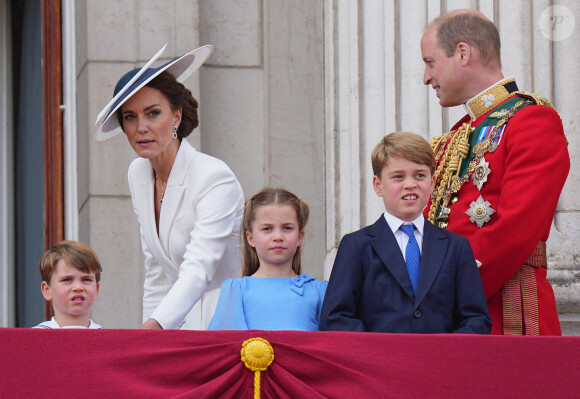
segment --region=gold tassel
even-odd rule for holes
[[[274,360],[274,350],[268,341],[259,337],[246,340],[243,344],[241,351],[241,360],[248,369],[255,372],[254,379],[254,399],[260,399],[260,372],[266,370]]]

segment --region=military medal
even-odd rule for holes
[[[489,162],[485,161],[485,157],[481,157],[481,158],[472,175],[473,177],[473,182],[481,192],[483,184],[487,182],[487,178],[491,171],[489,167]]]
[[[443,223],[446,225],[447,223],[448,218],[451,211],[452,210],[448,207],[444,205],[442,205],[439,216],[437,216],[435,220],[438,222]]]
[[[470,221],[477,224],[478,228],[482,227],[484,223],[489,222],[491,215],[495,213],[495,210],[491,207],[489,202],[484,200],[481,195],[480,195],[477,201],[472,202],[469,209],[465,213],[470,216]]]

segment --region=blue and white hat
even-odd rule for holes
[[[213,50],[213,45],[207,45],[200,47],[157,68],[150,67],[164,51],[167,45],[166,43],[143,67],[134,69],[126,73],[117,83],[114,90],[114,97],[103,109],[99,114],[95,123],[96,126],[102,119],[102,123],[97,131],[94,138],[96,142],[102,142],[109,139],[122,132],[122,129],[115,115],[116,111],[135,93],[162,72],[166,71],[170,73],[181,83],[194,73],[209,57]]]

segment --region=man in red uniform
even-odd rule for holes
[[[432,223],[467,237],[472,245],[478,263],[493,323],[492,334],[537,335],[561,335],[553,290],[546,278],[547,268],[545,243],[548,238],[558,200],[570,167],[567,144],[560,117],[547,100],[539,96],[519,91],[514,79],[504,77],[501,70],[499,33],[496,26],[481,13],[471,10],[455,10],[436,19],[429,25],[421,40],[421,50],[425,66],[424,83],[436,90],[441,106],[448,107],[463,104],[468,114],[457,123],[450,132],[434,138],[431,143],[438,163],[435,189],[425,214]]]

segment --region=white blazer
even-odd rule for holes
[[[138,158],[131,163],[128,174],[128,180],[134,209],[140,224],[142,248],[145,255],[145,274],[143,305],[143,321],[153,317],[164,329],[184,328],[189,329],[205,329],[211,320],[219,295],[219,288],[225,279],[241,277],[240,224],[243,213],[244,199],[241,187],[233,173],[223,161],[197,151],[184,139],[180,146],[168,180],[159,218],[159,236],[156,231],[154,207],[154,178],[153,169],[148,159]]]

